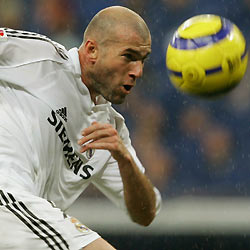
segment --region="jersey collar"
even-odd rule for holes
[[[77,48],[73,48],[68,51],[68,52],[73,64],[75,73],[78,77],[81,77],[81,70],[79,58],[78,50]]]
[[[81,79],[81,70],[79,58],[78,49],[77,48],[73,48],[68,51],[68,52],[72,62],[76,76],[80,78]],[[111,107],[111,103],[109,102],[104,98],[100,95],[96,97],[96,105],[110,105]],[[88,92],[88,93],[90,96],[89,91],[85,84],[81,81],[81,83],[80,90],[83,90],[84,93]]]

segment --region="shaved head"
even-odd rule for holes
[[[138,14],[131,10],[127,8],[119,6],[113,6],[104,9],[97,13],[90,22],[84,33],[84,43],[88,39],[92,39],[96,40],[99,44],[106,43],[110,41],[114,42],[119,40],[123,38],[126,39],[127,34],[134,34],[140,37],[144,41],[150,37],[150,33],[148,28],[146,24],[142,18]],[[117,34],[119,30],[119,35]]]
[[[104,9],[97,13],[90,22],[85,31],[83,42],[78,50],[81,68],[81,77],[83,82],[88,88],[91,95],[91,99],[95,102],[95,98],[99,95],[103,96],[106,100],[112,103],[118,104],[122,103],[135,85],[137,79],[141,77],[143,73],[144,61],[151,52],[151,37],[149,29],[143,19],[135,12],[127,8],[119,6],[113,6]]]

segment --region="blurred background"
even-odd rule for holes
[[[171,37],[178,26],[188,18],[198,14],[216,14],[228,18],[238,26],[244,34],[248,44],[250,43],[250,0],[90,0],[0,0],[0,26],[37,32],[45,35],[62,44],[68,49],[81,45],[84,30],[91,18],[101,9],[113,5],[120,5],[128,7],[140,14],[146,21],[152,33],[152,54],[146,63],[143,78],[139,80],[134,92],[129,96],[124,104],[116,107],[126,119],[133,143],[149,177],[162,193],[163,203],[162,210],[152,225],[146,229],[131,223],[127,216],[113,206],[93,187],[89,188],[69,211],[92,229],[97,231],[119,249],[139,250],[212,249],[250,249],[250,107],[250,65],[245,76],[238,87],[225,96],[215,100],[205,100],[184,95],[175,90],[170,83],[165,64],[165,52]]]

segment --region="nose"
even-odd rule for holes
[[[136,79],[141,77],[143,73],[143,62],[139,61],[134,61],[131,69],[129,73],[130,77],[134,79],[132,80],[136,80]]]

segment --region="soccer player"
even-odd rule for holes
[[[62,46],[39,34],[6,28],[0,29],[0,178],[0,249],[12,249],[35,250],[52,249],[93,250],[114,249],[110,244],[93,231],[82,224],[76,219],[66,215],[63,211],[71,205],[91,182],[114,203],[125,210],[134,222],[146,226],[150,224],[159,210],[161,202],[161,195],[144,174],[144,168],[138,159],[131,143],[123,117],[112,108],[111,104],[121,104],[135,85],[137,78],[141,77],[145,59],[151,51],[151,36],[146,24],[138,14],[124,7],[114,6],[105,9],[96,14],[89,24],[84,34],[83,42],[79,49],[75,48],[68,51]]]

